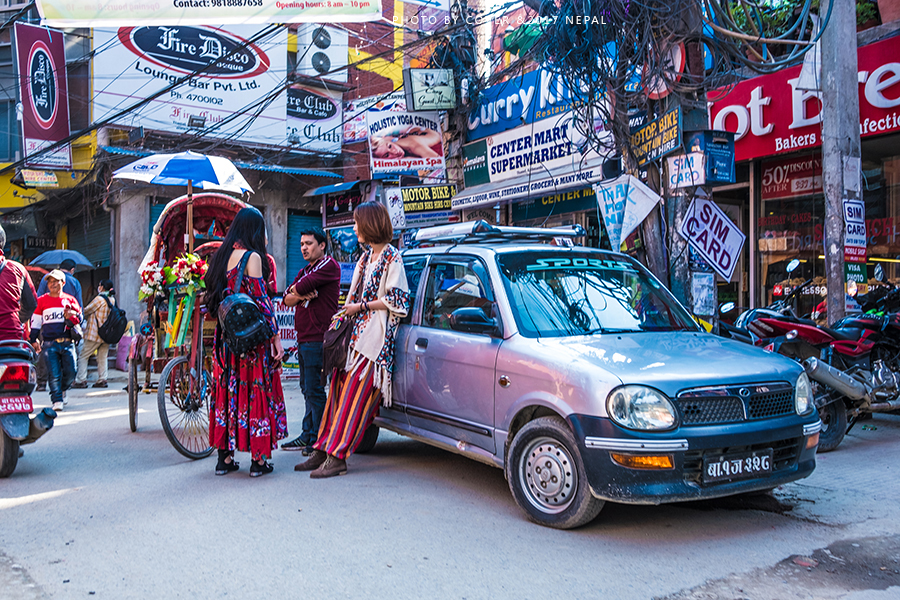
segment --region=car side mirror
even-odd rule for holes
[[[494,334],[497,330],[497,324],[495,320],[487,316],[481,308],[473,307],[462,307],[453,311],[450,316],[450,327],[454,330],[463,332],[483,334]]]

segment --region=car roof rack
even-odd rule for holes
[[[527,242],[548,242],[556,238],[560,238],[570,242],[570,238],[586,236],[583,226],[574,225],[569,228],[537,228],[506,226],[494,226],[483,220],[469,222],[425,228],[418,230],[410,247],[416,247],[423,243],[434,244],[499,243],[512,241]]]

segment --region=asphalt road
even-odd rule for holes
[[[162,433],[154,395],[141,395],[138,433],[130,433],[122,381],[107,390],[74,390],[54,429],[27,450],[12,478],[0,481],[0,598],[192,598],[466,598],[755,599],[793,598],[900,599],[900,470],[895,459],[900,443],[900,416],[879,416],[854,429],[837,451],[821,456],[814,476],[761,497],[651,507],[608,504],[594,523],[575,531],[556,531],[529,523],[513,501],[501,471],[385,432],[372,454],[351,457],[349,475],[317,482],[291,469],[302,458],[297,452],[275,452],[275,473],[258,479],[248,477],[249,455],[238,455],[242,470],[224,477],[214,477],[215,458],[191,462],[175,452]],[[296,382],[288,382],[291,435],[298,433],[303,401]],[[47,405],[47,394],[36,394],[36,405]]]

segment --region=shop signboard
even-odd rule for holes
[[[708,92],[709,110],[711,129],[734,131],[736,160],[741,161],[821,146],[821,93],[797,89],[801,67],[798,66],[743,81],[735,85]],[[858,48],[858,68],[860,123],[860,133],[862,138],[900,131],[900,45],[900,35]]]
[[[865,263],[867,242],[865,212],[865,206],[863,201],[844,198],[843,203],[843,210],[845,226],[844,247],[844,257],[845,263]]]
[[[103,122],[142,99],[150,98],[157,92],[202,67],[208,66],[206,71],[136,109],[115,118],[112,123],[182,134],[203,132],[204,136],[271,145],[287,144],[285,124],[287,110],[285,94],[273,94],[269,101],[261,105],[259,99],[282,87],[287,65],[287,28],[254,43],[248,43],[261,29],[253,26],[233,26],[226,29],[209,26],[130,26],[94,30],[94,47],[105,49],[93,57],[94,122]]]
[[[349,144],[368,140],[367,112],[371,111],[400,112],[406,112],[406,102],[403,90],[381,95],[352,100],[344,102],[343,143]]]
[[[672,156],[667,158],[667,182],[670,190],[681,188],[704,185],[706,182],[706,156],[701,152],[692,152],[687,154]]]
[[[723,279],[729,282],[736,265],[740,259],[740,254],[746,238],[744,234],[715,203],[705,198],[695,197],[691,203],[681,225],[680,234]]]
[[[419,112],[367,111],[366,115],[368,127],[369,148],[373,175],[391,173],[433,171],[441,171],[445,168],[442,130],[440,117],[437,112]]]
[[[324,202],[323,224],[326,229],[345,227],[354,225],[353,211],[361,202],[377,200],[378,194],[378,183],[374,181],[361,181],[349,190],[325,195]]]
[[[292,85],[287,90],[286,100],[287,104],[286,111],[287,138],[290,145],[299,149],[340,154],[342,145],[343,119],[341,92],[320,89],[306,86]]]
[[[598,205],[595,192],[590,186],[552,194],[517,202],[511,205],[513,222],[517,222],[546,217],[552,214],[556,215],[587,210],[596,210]]]
[[[451,198],[456,194],[456,185],[446,185],[420,186],[404,187],[400,188],[402,193],[403,209],[407,216],[418,213],[451,210]]]
[[[18,71],[20,75],[21,120],[25,161],[26,165],[50,168],[72,168],[70,145],[65,145],[37,156],[33,155],[68,137],[70,133],[65,46],[63,32],[18,22],[14,26]]]
[[[682,140],[681,109],[678,105],[664,114],[659,118],[635,130],[631,135],[631,144],[635,158],[640,168],[680,148]]]
[[[470,114],[468,121],[468,140],[473,141],[558,115],[571,113],[575,98],[562,77],[546,69],[540,68],[487,88],[479,95],[480,103]]]
[[[542,195],[554,190],[565,190],[590,184],[604,179],[602,164],[598,165],[586,165],[580,169],[566,170],[543,177],[536,175],[513,180],[493,186],[484,186],[476,191],[469,191],[465,190],[453,198],[451,202],[453,209],[468,209],[482,207],[491,207],[504,202],[514,201],[531,196]]]
[[[575,117],[572,112],[557,118],[545,119],[534,124],[521,126],[463,146],[464,154],[464,179],[467,188],[488,182],[493,183],[519,177],[542,177],[549,171],[561,170],[565,168],[576,171],[595,166],[601,167],[605,155],[613,152],[612,136],[607,133],[604,140],[608,147],[602,154],[593,148],[583,150],[586,140],[574,121]]]
[[[816,194],[822,194],[823,190],[821,160],[821,156],[805,156],[767,161],[762,164],[761,175],[761,197],[763,201],[794,198]]]
[[[456,97],[453,71],[449,69],[426,69],[411,68],[403,70],[404,91],[408,110],[417,111],[451,110],[456,107]]]
[[[276,0],[175,0],[171,3],[159,2],[134,3],[130,2],[108,3],[98,3],[87,0],[38,0],[37,7],[43,23],[57,27],[92,27],[96,28],[126,26],[136,23],[151,25],[170,26],[201,25],[214,21],[220,25],[312,22],[351,23],[381,20],[381,3],[376,0],[331,1],[323,0],[288,1]]]
[[[26,169],[22,169],[20,172],[24,184],[29,187],[58,187],[58,180],[55,172],[51,171],[43,171]]]
[[[50,237],[26,236],[26,248],[31,249],[38,249],[47,250],[56,248],[56,238]]]
[[[404,210],[402,194],[400,187],[385,187],[384,192],[385,204],[388,209],[392,226],[395,231],[407,228],[406,216]]]
[[[419,228],[460,222],[460,216],[457,211],[445,210],[440,211],[422,212],[406,215],[406,224],[407,228]]]

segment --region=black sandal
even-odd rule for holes
[[[250,473],[250,477],[258,477],[273,472],[274,467],[264,460],[262,464],[254,460],[251,462]]]
[[[239,470],[239,464],[233,459],[234,451],[218,450],[218,460],[216,468],[215,475],[220,476]],[[226,462],[226,458],[232,458],[231,462]]]

